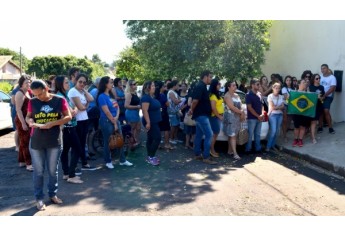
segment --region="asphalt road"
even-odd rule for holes
[[[193,160],[193,154],[191,150],[186,150],[182,144],[177,145],[178,149],[168,152],[161,150],[157,153],[161,159],[161,165],[156,167],[151,166],[144,161],[145,153],[145,148],[141,147],[130,153],[128,159],[134,163],[133,167],[118,166],[118,159],[115,159],[116,167],[112,170],[105,169],[101,156],[89,163],[100,168],[95,171],[83,171],[82,178],[85,183],[78,185],[68,183],[62,179],[61,170],[59,177],[59,188],[58,195],[65,202],[60,206],[50,204],[46,195],[47,209],[40,212],[36,211],[33,193],[32,174],[23,168],[19,168],[17,162],[17,154],[14,150],[13,132],[7,131],[0,131],[0,216],[7,216],[13,215],[22,216],[38,215],[43,216],[106,216],[110,215],[123,216],[201,216],[254,216],[345,215],[345,184],[342,178],[303,162],[283,153],[272,153],[246,156],[242,154],[242,160],[237,161],[222,154],[218,165],[214,166],[207,165],[199,161]],[[222,149],[222,144],[218,144],[218,149]]]

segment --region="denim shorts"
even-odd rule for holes
[[[331,106],[332,100],[333,102],[333,97],[326,97],[323,102],[323,107],[324,109],[328,109],[329,110]]]
[[[130,123],[135,123],[140,121],[139,110],[132,110],[126,109],[125,114],[126,121]]]
[[[213,116],[209,118],[210,123],[211,127],[212,130],[214,134],[219,134],[220,130],[220,126],[221,122],[219,118],[215,116]]]
[[[180,120],[178,116],[179,115],[169,115],[170,126],[179,126],[180,124]]]

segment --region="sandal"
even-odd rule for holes
[[[169,146],[165,146],[163,147],[167,150],[173,150],[177,148],[170,146]]]
[[[52,197],[50,199],[52,203],[57,204],[62,204],[63,202],[61,199],[56,196]]]
[[[237,160],[241,160],[240,156],[237,154],[236,154],[232,157]]]

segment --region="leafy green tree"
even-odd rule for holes
[[[271,25],[271,21],[124,21],[127,27],[127,34],[129,38],[133,40],[133,48],[138,56],[140,63],[144,69],[144,78],[164,79],[165,78],[177,77],[183,79],[195,78],[202,70],[209,69],[219,76],[230,78],[236,78],[240,79],[255,76],[261,73],[260,66],[264,61],[264,51],[269,49],[269,37],[268,30]]]
[[[135,51],[132,47],[128,47],[121,52],[120,53],[120,58],[115,62],[114,62],[116,69],[116,76],[122,78],[124,77],[134,79],[141,84],[144,82],[145,72],[143,66],[142,66],[139,58]]]
[[[74,56],[69,55],[65,57],[54,56],[34,57],[30,63],[28,69],[28,73],[35,73],[37,78],[46,79],[50,75],[54,74],[57,75],[68,75],[68,70],[72,67],[76,67],[80,68],[80,71],[90,76],[91,80],[99,76],[103,76],[105,72],[102,65],[96,64],[91,61],[84,58],[77,58]]]
[[[92,57],[92,59],[91,59],[93,63],[98,64],[103,64],[101,59],[100,58],[98,54],[93,54]]]
[[[147,72],[147,76],[157,79],[170,78],[174,77],[183,78],[189,77],[200,73],[200,71],[205,69],[205,64],[211,55],[211,51],[217,47],[223,40],[223,34],[224,21],[126,21],[127,31],[128,37],[134,41],[133,48],[137,53],[142,64]]]
[[[8,82],[6,82],[2,81],[1,83],[0,81],[0,90],[8,94],[12,91],[13,86]]]
[[[12,60],[19,66],[20,66],[20,53],[17,52],[9,49],[7,48],[0,48],[0,55],[9,55],[13,56]],[[27,68],[29,63],[29,59],[22,54],[22,70],[25,71],[26,71]]]

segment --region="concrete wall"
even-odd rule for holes
[[[270,31],[271,37],[271,45],[270,49],[266,54],[266,61],[262,68],[265,75],[269,77],[273,73],[279,73],[284,77],[289,74],[300,79],[302,72],[309,69],[314,73],[321,73],[320,68],[321,64],[326,63],[331,70],[340,70],[344,71],[343,77],[345,77],[345,21],[274,21],[273,25]],[[336,92],[334,100],[331,109],[331,114],[334,122],[338,122],[345,121],[345,80],[342,85],[342,92]]]

